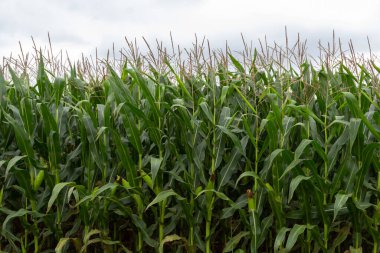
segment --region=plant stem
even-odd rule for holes
[[[328,124],[327,119],[328,113],[328,109],[329,99],[328,101],[329,95],[329,89],[327,84],[326,93],[326,105],[324,121],[324,151],[327,157],[328,151],[328,135],[327,128]],[[328,249],[328,225],[325,220],[324,223],[324,245],[325,249]],[[327,160],[324,164],[324,178],[326,185],[328,182],[328,162]],[[324,191],[323,196],[323,204],[325,208],[327,205],[327,195],[326,191]]]
[[[205,233],[206,233],[205,237],[206,243],[206,253],[211,253],[211,231],[212,213],[212,209],[215,198],[213,197],[212,196],[211,202],[209,206],[212,208],[208,208],[207,212],[206,223],[206,229]]]
[[[194,221],[192,220],[190,221],[189,230],[189,248],[190,248],[189,252],[195,252],[194,243]],[[190,199],[190,215],[193,215],[194,213],[194,198],[193,194],[191,194]],[[193,175],[194,173],[194,166],[195,165],[191,164],[192,171],[191,172]]]
[[[142,253],[143,245],[143,239],[142,234],[140,229],[139,228],[137,232],[138,234],[138,239],[137,248],[137,252]],[[139,159],[138,163],[139,171],[141,174],[142,168],[142,154],[139,154]],[[143,210],[138,210],[138,214],[140,219],[143,220]],[[143,179],[141,179],[139,183],[141,189]],[[140,127],[140,121],[139,123],[139,129]],[[137,208],[140,209],[142,208]]]
[[[164,237],[164,224],[165,214],[166,200],[165,200],[159,203],[160,216],[159,221],[159,242],[161,243],[163,241]],[[160,247],[159,253],[163,253],[163,247]]]

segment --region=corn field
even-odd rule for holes
[[[306,55],[306,45],[299,41],[292,47],[269,46],[264,43],[255,50],[244,42],[245,50],[240,53],[232,52],[227,45],[224,50],[214,50],[204,41],[197,41],[192,49],[166,49],[159,43],[144,54],[140,53],[136,44],[128,42],[127,50],[120,51],[120,61],[112,52],[103,60],[85,58],[75,63],[64,63],[50,53],[40,51],[4,62],[0,76],[0,252],[215,252],[380,252],[380,145],[379,68],[373,57],[359,57],[352,49],[344,51],[338,46],[322,48],[320,57],[316,60]]]

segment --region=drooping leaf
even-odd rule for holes
[[[250,233],[247,231],[242,231],[236,235],[230,239],[229,238],[228,242],[224,248],[223,252],[230,252],[234,251],[235,248],[239,243],[241,239],[249,235]]]
[[[184,200],[186,199],[177,194],[174,190],[170,189],[171,190],[167,190],[159,192],[155,198],[150,202],[146,208],[146,210],[148,209],[152,206],[167,199],[167,198],[171,196],[175,196],[178,200]]]
[[[307,176],[299,175],[298,176],[292,179],[290,183],[289,192],[288,202],[290,202],[292,200],[293,196],[294,193],[297,188],[302,181],[311,179],[311,176]]]
[[[163,159],[162,157],[159,158],[151,157],[150,161],[151,165],[152,180],[153,186],[154,187],[156,181],[156,177],[158,173],[162,163]]]
[[[302,234],[303,234],[306,228],[306,225],[303,225],[295,224],[291,230],[290,231],[286,244],[286,250],[289,251],[291,250],[297,241],[298,237]]]
[[[62,182],[57,184],[56,184],[53,189],[52,194],[48,202],[47,209],[46,213],[48,213],[58,196],[59,194],[62,190],[64,188],[67,186],[72,186],[76,184],[73,182]]]
[[[339,212],[346,203],[349,197],[351,197],[352,194],[345,194],[339,193],[335,195],[334,212],[334,216],[333,220],[335,220]]]

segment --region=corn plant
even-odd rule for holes
[[[241,54],[234,53],[228,48],[214,51],[198,40],[190,50],[179,49],[171,54],[160,44],[145,55],[139,53],[137,45],[128,42],[128,52],[119,59],[97,59],[93,67],[88,59],[66,65],[49,58],[41,51],[35,55],[36,63],[22,69],[15,59],[8,59],[8,65],[1,67],[0,80],[0,252],[307,252],[379,252],[380,198],[380,144],[379,69],[375,58],[359,58],[352,50],[350,54],[322,48],[320,61],[314,61],[306,55],[303,43],[298,41],[294,47],[281,48],[260,44],[261,48],[254,49],[247,46]]]

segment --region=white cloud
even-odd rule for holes
[[[232,49],[238,49],[242,46],[239,33],[243,33],[247,40],[253,40],[256,44],[258,38],[262,38],[267,34],[269,41],[284,42],[284,26],[288,27],[290,39],[294,41],[298,32],[310,41],[309,48],[315,48],[318,40],[326,41],[331,40],[333,30],[347,42],[350,37],[361,51],[367,50],[366,36],[370,37],[373,49],[380,52],[380,40],[377,35],[377,25],[380,20],[380,16],[376,13],[380,6],[380,2],[368,0],[357,1],[347,0],[318,0],[269,0],[265,1],[251,0],[237,0],[233,1],[221,0],[153,0],[126,1],[118,0],[111,1],[93,0],[68,0],[64,1],[52,0],[0,0],[0,56],[8,56],[11,52],[18,52],[18,40],[22,43],[27,51],[31,46],[31,36],[33,36],[38,44],[44,45],[48,43],[47,33],[50,32],[54,49],[68,50],[74,57],[78,57],[82,51],[85,55],[92,52],[97,46],[101,52],[112,46],[113,41],[118,46],[125,46],[124,36],[130,39],[145,37],[153,43],[155,39],[164,40],[169,44],[169,33],[172,32],[175,42],[184,46],[190,46],[194,39],[194,34],[197,33],[199,37],[206,36],[215,47],[222,47],[227,39]]]

